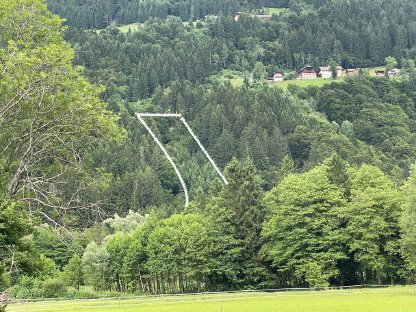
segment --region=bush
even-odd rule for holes
[[[58,279],[49,279],[44,282],[42,287],[43,291],[43,297],[46,298],[51,298],[64,297],[66,294],[67,290],[65,285],[64,282]]]
[[[42,296],[42,281],[39,280],[35,278],[24,276],[23,275],[20,279],[18,284],[10,288],[9,293],[12,298],[19,299],[26,299],[41,298]]]

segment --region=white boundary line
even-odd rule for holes
[[[187,188],[184,180],[182,176],[175,163],[166,150],[162,144],[147,124],[142,117],[143,116],[148,116],[150,115],[146,115],[137,113],[137,117],[152,137],[153,139],[162,151],[170,163],[179,179],[183,189],[185,196],[185,206],[186,208],[189,204],[189,197]],[[171,116],[161,116],[164,117],[173,117]],[[165,115],[167,114],[162,114]],[[177,116],[172,116],[175,117]]]
[[[204,153],[207,158],[214,168],[220,177],[223,181],[225,185],[228,185],[229,183],[228,181],[217,166],[213,159],[211,158],[209,154],[204,147],[192,130],[186,121],[184,117],[180,117],[180,119],[194,139]]]
[[[154,133],[147,124],[142,117],[169,117],[180,118],[181,121],[185,126],[204,154],[224,183],[226,185],[230,184],[216,164],[197,137],[182,115],[180,114],[154,113],[136,113],[137,117],[152,137],[153,139],[162,151],[170,163],[179,179],[183,189],[185,196],[185,207],[188,207],[189,203],[189,196],[186,184],[180,172],[175,163]]]

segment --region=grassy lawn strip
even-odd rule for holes
[[[309,292],[251,293],[239,293],[204,295],[155,297],[120,300],[88,300],[44,302],[10,305],[8,311],[12,312],[59,311],[106,311],[175,312],[221,312],[309,312],[313,311],[326,312],[388,312],[392,311],[399,312],[414,312],[416,305],[416,295],[412,286],[394,287],[382,289],[330,290],[326,291]]]

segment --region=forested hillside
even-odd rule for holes
[[[300,68],[307,64],[320,65],[333,59],[341,63],[344,68],[381,65],[387,55],[392,55],[399,60],[414,57],[414,49],[416,37],[416,4],[410,0],[401,1],[397,0],[389,1],[378,0],[326,1],[293,1],[286,5],[289,13],[273,15],[272,20],[265,22],[258,19],[252,19],[249,14],[244,14],[238,23],[234,23],[232,18],[238,11],[249,12],[262,6],[262,2],[212,1],[193,1],[189,2],[171,1],[97,1],[101,4],[90,1],[80,4],[74,2],[49,0],[50,9],[68,19],[68,23],[79,28],[104,28],[110,25],[113,19],[118,24],[142,23],[153,17],[164,19],[168,16],[178,16],[184,21],[202,19],[211,14],[220,15],[219,18],[209,19],[212,23],[209,28],[216,44],[213,52],[228,59],[227,63],[233,63],[239,68],[251,67],[257,59],[265,64],[281,68]],[[144,15],[128,18],[124,17],[124,10]],[[182,5],[194,12],[183,14],[179,9]],[[142,6],[149,7],[143,9],[131,8],[131,6]],[[160,14],[159,6],[164,8]],[[100,9],[106,12],[100,13]]]
[[[205,18],[205,16],[217,14],[221,12],[229,16],[234,14],[240,7],[243,1],[239,0],[132,0],[94,0],[90,1],[66,0],[52,0],[47,2],[50,10],[66,18],[69,24],[78,28],[104,28],[112,24],[128,24],[138,22],[142,22],[154,18],[164,19],[168,16],[177,16],[184,20]]]
[[[363,284],[413,283],[415,265],[416,115],[416,2],[408,0],[220,1],[114,1],[0,0],[0,290],[7,289],[16,298],[47,297],[91,297],[122,292],[144,294]],[[286,89],[264,82],[267,74],[281,68],[293,76],[304,65],[322,66],[330,63],[348,68],[363,67],[356,75],[333,81],[322,87],[289,85]],[[190,191],[191,204],[184,208],[184,193],[179,180],[155,142],[136,117],[136,113],[175,113],[183,115],[230,183],[225,186],[184,126],[176,119],[146,119],[178,166]],[[401,68],[398,77],[371,77],[369,66],[384,66],[386,60]],[[241,87],[226,77],[231,71],[241,75]],[[139,22],[133,30],[121,31],[116,25]],[[274,17],[260,18],[255,14],[266,13],[274,7]],[[237,10],[242,12],[237,22],[234,17]]]

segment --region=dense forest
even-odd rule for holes
[[[14,298],[57,297],[91,297],[121,293],[150,294],[297,287],[323,287],[335,285],[411,283],[416,269],[416,166],[416,23],[416,4],[409,0],[218,1],[180,0],[116,1],[0,0],[0,291],[7,290]],[[397,59],[402,75],[395,78],[369,76],[368,71],[318,87],[292,84],[285,89],[264,83],[265,75],[281,68],[292,73],[307,64],[318,66],[334,61],[346,68],[382,66],[388,57]],[[161,151],[134,115],[138,112],[182,114],[230,182],[223,184],[186,129],[176,120],[149,118],[148,122],[177,164],[190,190],[191,204],[186,208],[180,182]],[[241,87],[218,77],[226,70],[238,71],[245,78]],[[254,14],[267,13],[267,7],[278,8],[280,13],[265,21]],[[137,28],[122,32],[116,25],[140,23]],[[233,18],[237,10],[242,12],[238,22]]]

